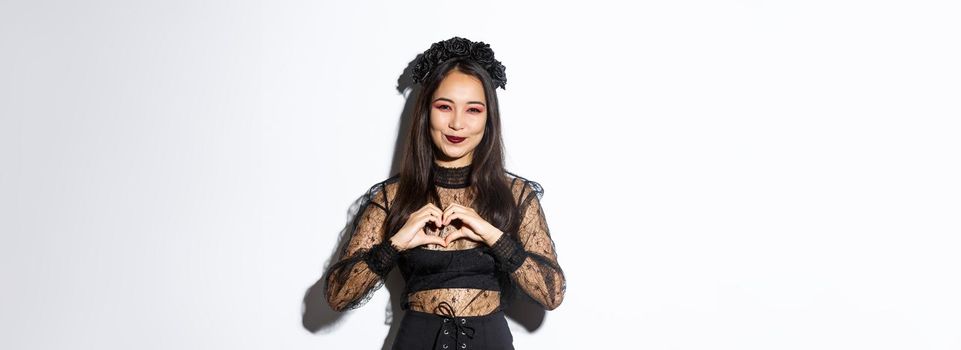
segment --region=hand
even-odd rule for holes
[[[462,224],[459,229],[450,233],[445,239],[445,247],[451,242],[460,238],[467,238],[471,240],[485,243],[489,246],[493,245],[501,236],[504,233],[479,216],[474,209],[455,203],[451,203],[443,212],[443,220],[441,226],[445,226],[452,223],[455,220],[460,220]]]
[[[401,250],[406,250],[426,244],[440,244],[447,248],[447,242],[439,236],[426,234],[424,227],[429,222],[433,222],[435,226],[439,227],[443,226],[441,220],[443,213],[438,207],[431,203],[429,203],[411,214],[403,227],[390,239],[391,243]]]

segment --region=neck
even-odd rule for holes
[[[468,166],[472,163],[473,150],[459,158],[455,158],[449,157],[441,152],[434,159],[434,163],[442,167],[451,168],[458,168]]]
[[[462,157],[462,158],[451,160],[435,159],[435,164],[443,167],[452,168],[456,168],[460,167],[469,166],[472,162],[472,160],[466,157]]]
[[[470,180],[471,165],[470,163],[460,166],[447,166],[434,162],[432,168],[434,184],[441,187],[450,188],[463,188],[469,186]]]

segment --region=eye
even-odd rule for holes
[[[447,105],[439,105],[435,108],[437,108],[441,110],[445,110],[445,111],[449,109],[449,106]]]
[[[481,113],[482,111],[480,109],[476,108],[470,108],[469,111],[475,111],[475,113]]]

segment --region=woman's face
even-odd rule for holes
[[[487,118],[487,112],[485,94],[480,80],[473,76],[454,70],[443,79],[431,98],[430,113],[430,134],[433,142],[438,152],[436,161],[438,165],[446,167],[461,167],[471,164],[473,152],[483,137]]]

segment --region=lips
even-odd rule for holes
[[[465,137],[456,137],[448,135],[445,135],[445,136],[449,142],[454,143],[459,143],[466,139]]]

